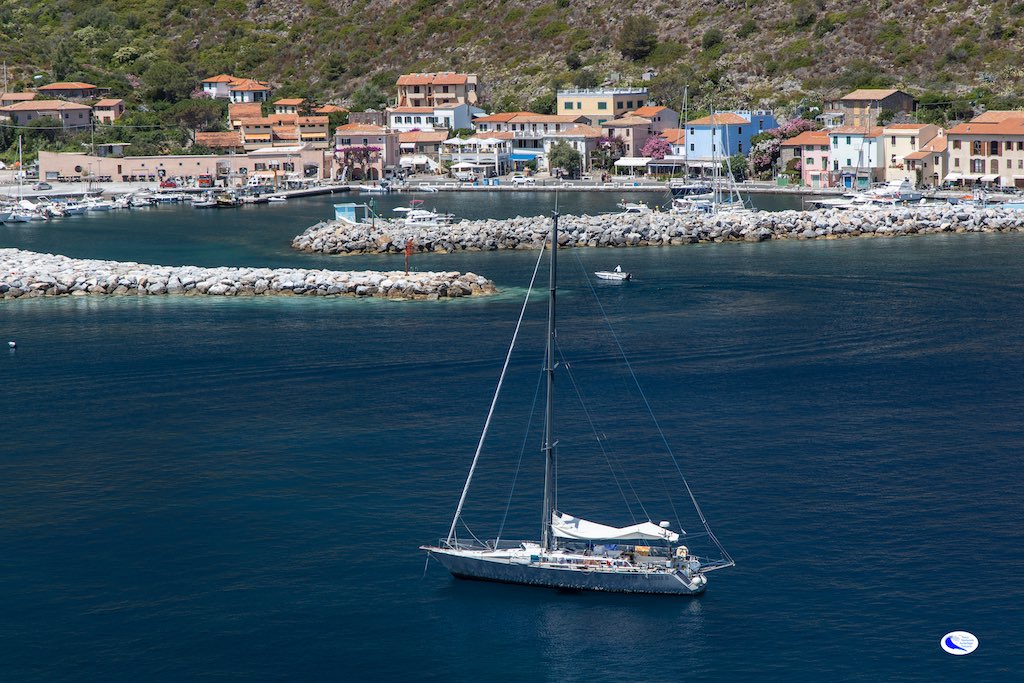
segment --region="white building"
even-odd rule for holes
[[[388,108],[386,111],[388,127],[399,132],[406,132],[414,130],[435,129],[443,129],[452,130],[473,128],[473,118],[484,113],[482,109],[463,103],[454,103],[434,106],[404,106]]]

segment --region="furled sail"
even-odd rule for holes
[[[600,524],[565,514],[554,512],[552,516],[552,529],[556,537],[580,540],[594,541],[601,540],[624,540],[628,539],[665,540],[674,543],[678,541],[679,534],[651,522],[647,522],[620,528]]]

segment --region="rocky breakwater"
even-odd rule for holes
[[[1024,211],[1018,210],[943,204],[861,210],[824,209],[815,211],[749,212],[722,212],[717,214],[652,212],[644,214],[608,214],[592,216],[562,216],[559,225],[561,246],[599,247],[662,246],[726,241],[757,242],[774,239],[831,239],[866,236],[883,237],[944,233],[1024,231]],[[380,221],[375,225],[354,225],[336,221],[318,223],[293,239],[292,247],[304,251],[334,254],[401,253],[410,239],[416,251],[439,252],[540,248],[550,227],[550,218],[543,217],[462,221],[448,226],[408,228],[396,221]]]
[[[13,249],[0,249],[0,299],[10,300],[26,297],[108,295],[144,296],[152,295],[217,296],[272,296],[276,295],[380,297],[391,299],[440,299],[493,293],[496,289],[491,281],[472,273],[444,272],[412,272],[342,271],[284,268],[280,269],[149,265],[136,263],[78,259]]]

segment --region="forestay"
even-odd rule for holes
[[[621,528],[613,527],[589,521],[566,514],[555,512],[552,516],[552,529],[556,537],[587,541],[639,539],[650,540],[665,540],[671,543],[678,542],[679,534],[650,522],[646,522]]]

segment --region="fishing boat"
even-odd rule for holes
[[[396,207],[393,211],[400,214],[404,225],[407,227],[437,227],[449,225],[454,221],[455,215],[448,213],[439,213],[434,211],[421,208],[423,200],[410,200],[410,206],[406,207]]]
[[[596,271],[595,274],[599,279],[618,281],[625,281],[631,279],[631,274],[628,272],[623,272],[620,265],[618,265],[611,271]]]
[[[673,454],[667,449],[705,532],[689,538],[683,530],[673,531],[669,522],[638,521],[635,517],[632,524],[617,526],[590,521],[560,510],[558,498],[555,428],[555,374],[558,367],[580,393],[569,363],[556,363],[555,315],[558,231],[558,215],[554,215],[548,246],[539,257],[478,445],[447,536],[434,545],[420,546],[432,558],[436,559],[456,578],[517,584],[566,590],[669,595],[695,595],[705,591],[709,572],[735,565],[710,529]],[[546,391],[543,443],[544,473],[540,539],[523,541],[479,540],[463,517],[464,507],[516,344],[545,250],[549,252],[550,264],[546,343],[543,373]],[[689,542],[698,535],[711,541],[723,556],[718,560],[690,554]],[[654,419],[657,436],[668,446],[664,435]],[[468,530],[459,538],[462,527]]]
[[[648,214],[654,212],[646,203],[640,202],[628,202],[624,200],[618,203],[617,205],[622,211],[622,213],[629,214]]]

